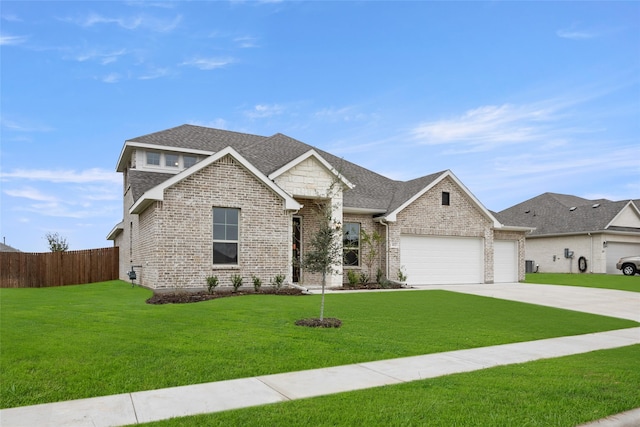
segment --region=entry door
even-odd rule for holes
[[[292,275],[292,281],[295,283],[299,283],[300,279],[301,251],[301,217],[293,217],[292,228],[292,235],[293,239],[292,244],[292,258],[293,262]]]

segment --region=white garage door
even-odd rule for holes
[[[483,238],[432,237],[403,235],[401,239],[401,246],[400,250],[401,264],[406,271],[408,284],[413,285],[436,284],[453,284],[484,283],[484,261]]]
[[[518,264],[517,241],[504,241],[496,240],[494,243],[494,283],[501,283],[518,282]]]
[[[612,242],[608,242],[606,252],[607,250],[606,274],[622,274],[621,270],[616,270],[616,263],[620,258],[629,256],[640,255],[640,244],[632,243]]]

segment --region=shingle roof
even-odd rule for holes
[[[582,232],[604,231],[607,226],[630,201],[612,201],[604,199],[591,200],[582,198],[576,196],[553,193],[545,193],[497,213],[498,220],[504,224],[522,226],[536,227],[531,236]]]
[[[406,182],[392,180],[388,178],[322,150],[279,133],[269,137],[260,136],[190,125],[183,125],[166,130],[130,139],[126,142],[131,142],[170,147],[217,152],[230,145],[266,176],[313,149],[352,183],[356,186],[344,193],[344,207],[375,210],[381,213],[393,211],[440,176],[443,172],[433,174]],[[131,170],[129,178],[135,201],[146,191],[174,175]]]
[[[0,243],[0,252],[21,252],[21,251],[3,243]]]

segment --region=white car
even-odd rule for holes
[[[640,272],[640,255],[636,256],[623,257],[619,260],[616,265],[616,269],[622,270],[623,274],[628,276],[632,276],[639,272]]]

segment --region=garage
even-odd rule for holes
[[[496,240],[494,243],[494,283],[503,283],[518,282],[518,261],[517,242],[515,241],[503,240]]]
[[[636,243],[610,242],[607,242],[606,257],[606,274],[622,274],[621,270],[616,269],[616,263],[620,258],[630,256],[640,255],[640,244]]]
[[[446,237],[403,235],[400,240],[400,256],[401,264],[404,268],[407,276],[408,285],[484,283],[484,243],[482,238]]]

